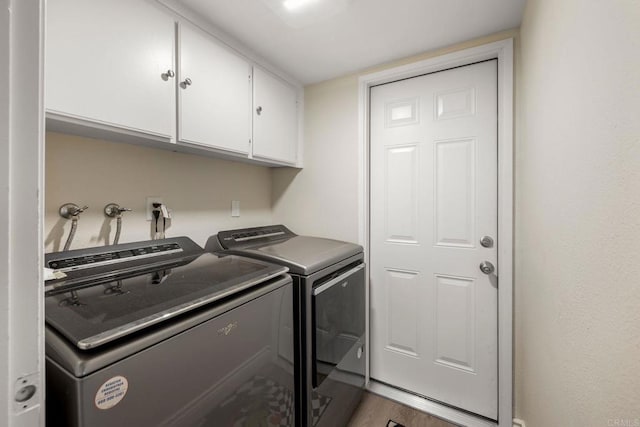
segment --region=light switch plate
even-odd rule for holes
[[[234,200],[231,203],[231,216],[234,217],[240,217],[240,201]]]

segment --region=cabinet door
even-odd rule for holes
[[[178,141],[209,146],[226,151],[247,154],[249,149],[251,118],[250,64],[245,60],[219,44],[209,36],[199,30],[183,24],[180,29],[179,72],[179,110]]]
[[[46,57],[45,68],[46,81],[45,104],[49,112],[168,138],[172,137],[174,128],[175,82],[166,72],[173,69],[175,44],[175,23],[172,17],[162,11],[149,0],[48,0],[47,5]]]
[[[297,157],[297,98],[295,89],[287,84],[255,66],[254,70],[253,149],[253,157],[262,158],[291,164],[295,164]]]

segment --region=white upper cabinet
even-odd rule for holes
[[[271,166],[301,166],[298,144],[297,88],[256,66],[244,56],[193,24],[166,9],[153,0],[48,0],[45,57],[45,101],[48,129],[63,132],[134,143],[192,153],[244,160]]]
[[[297,97],[295,88],[257,67],[254,67],[253,75],[254,79],[253,86],[253,157],[295,165],[297,160],[297,143],[298,139],[297,122]]]
[[[187,24],[181,24],[179,33],[178,138],[179,142],[196,144],[247,155],[249,151],[251,134],[251,65],[241,57],[221,45],[204,32]]]
[[[48,114],[98,124],[112,126],[170,140],[174,134],[175,88],[174,74],[175,20],[148,0],[48,0],[47,5],[46,60],[45,64],[46,82],[45,103]]]

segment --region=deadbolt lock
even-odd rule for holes
[[[492,248],[494,245],[494,239],[489,236],[485,236],[481,238],[480,243],[483,247],[488,248]]]

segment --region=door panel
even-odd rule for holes
[[[474,373],[475,359],[476,337],[474,324],[475,312],[475,284],[473,279],[435,275],[436,300],[435,325],[436,329],[435,346],[435,356],[436,362],[447,367],[452,367],[465,370]]]
[[[434,163],[435,186],[434,202],[435,216],[435,244],[439,246],[474,248],[476,193],[475,152],[475,139],[460,139],[459,140],[439,141],[434,141],[435,155]]]
[[[385,183],[386,209],[385,222],[387,241],[395,243],[417,243],[417,223],[418,217],[417,192],[417,146],[388,147],[385,151],[385,172],[386,178]]]
[[[418,290],[419,276],[416,272],[387,269],[386,273],[387,309],[387,315],[388,333],[386,347],[387,349],[413,356],[418,356],[418,335],[417,312],[419,308],[418,299]]]
[[[372,378],[493,419],[497,419],[497,276],[482,274],[478,265],[485,260],[497,265],[497,244],[490,248],[481,247],[479,240],[486,235],[497,241],[497,72],[496,60],[472,65],[378,86],[371,89],[371,374]]]

